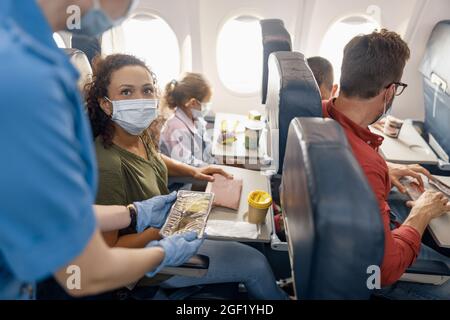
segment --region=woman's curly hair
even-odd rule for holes
[[[132,55],[120,54],[113,54],[104,58],[98,57],[94,60],[92,81],[86,84],[84,88],[84,93],[87,110],[93,133],[94,140],[101,135],[103,145],[106,148],[111,146],[114,135],[114,129],[113,122],[110,116],[105,113],[100,106],[99,100],[108,96],[108,90],[111,80],[112,74],[122,68],[128,66],[140,66],[148,70],[152,77],[156,93],[158,93],[156,77],[147,65],[143,61]],[[149,141],[148,133],[145,131],[143,135],[146,141]]]

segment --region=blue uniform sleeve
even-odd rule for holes
[[[95,195],[95,184],[92,178],[95,160],[92,154],[91,136],[78,100],[73,97],[63,80],[64,74],[59,74],[55,67],[46,67],[44,62],[31,60],[26,57],[15,57],[9,61],[5,58],[0,66],[0,96],[3,101],[0,106],[0,182],[0,249],[9,268],[16,277],[24,281],[35,281],[48,276],[68,264],[82,252],[92,236],[96,227],[96,222],[92,207]],[[20,61],[20,65],[13,62]]]

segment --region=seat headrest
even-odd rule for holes
[[[290,35],[286,29],[282,20],[276,19],[268,19],[260,21],[262,33],[263,49],[263,69],[262,92],[262,104],[266,103],[267,96],[268,76],[268,61],[270,54],[274,52],[285,51],[292,51],[292,46],[291,39]]]
[[[259,21],[263,29],[263,32],[272,27],[283,27],[284,29],[284,24],[283,20],[279,19],[263,19]]]
[[[279,130],[279,172],[281,172],[283,165],[284,154],[290,121],[297,117],[322,117],[322,106],[320,92],[317,83],[311,70],[307,64],[303,54],[296,52],[277,52],[271,54],[269,60],[269,69],[268,92],[266,105],[268,117],[269,127],[270,128]]]
[[[91,37],[83,35],[73,34],[71,38],[71,47],[80,50],[86,54],[88,60],[91,64],[92,67],[92,62],[95,56],[101,54],[101,48],[100,41],[95,37]]]
[[[354,157],[343,130],[335,120],[319,118],[295,118],[290,125],[281,188],[281,200],[286,221],[286,227],[296,291],[298,299],[368,299],[372,293],[367,286],[369,266],[381,266],[384,250],[384,230],[377,202],[363,172]]]
[[[298,138],[306,145],[322,146],[326,147],[326,146],[346,149],[349,145],[345,135],[341,127],[335,122],[329,119],[319,118],[296,118],[291,121],[291,126],[301,129],[296,133]]]
[[[84,85],[92,80],[92,75],[93,75],[91,66],[85,54],[81,51],[77,49],[69,48],[65,48],[67,49],[63,49],[68,56],[72,64],[73,64],[80,74],[78,82],[78,86],[81,92],[83,91]]]
[[[438,23],[434,28],[429,39],[420,70],[422,74],[433,82],[437,82],[432,77],[433,74],[439,78],[438,83],[444,81],[446,84],[446,93],[450,96],[450,63],[448,63],[448,58],[450,55],[450,20],[446,20]]]

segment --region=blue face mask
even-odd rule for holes
[[[194,119],[198,119],[199,118],[204,117],[208,114],[211,109],[212,103],[210,102],[206,103],[200,103],[201,105],[201,110],[193,109],[191,111]]]
[[[157,108],[158,104],[158,99],[146,99],[124,100],[111,101],[108,97],[104,98],[111,103],[113,107],[113,111],[111,119],[127,132],[132,135],[137,136],[141,135],[150,125],[153,120],[158,116],[158,112]]]
[[[201,108],[202,117],[205,117],[210,111],[212,107],[212,103],[210,102],[206,103],[202,103]]]
[[[201,111],[196,109],[192,109],[191,112],[194,119],[198,119],[202,117],[202,113]]]
[[[388,103],[387,101],[387,97],[385,95],[384,100],[384,106],[383,113],[379,116],[377,118],[374,122],[370,123],[373,124],[378,122],[382,119],[388,115],[390,115],[392,110],[392,106],[394,98]]]
[[[100,0],[94,0],[94,6],[86,13],[82,17],[80,23],[80,29],[68,30],[71,32],[77,34],[95,37],[100,35],[106,31],[116,26],[121,24],[127,17],[130,12],[135,8],[138,2],[137,0],[132,0],[128,9],[125,15],[113,21],[101,7]]]

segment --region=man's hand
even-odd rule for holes
[[[410,212],[414,215],[413,210],[417,213],[424,214],[431,220],[440,216],[447,212],[450,212],[450,206],[448,198],[444,194],[440,192],[430,191],[425,191],[420,198],[415,201],[408,201],[407,206],[414,209]]]
[[[400,179],[404,177],[411,177],[416,180],[420,190],[422,193],[424,190],[424,183],[422,178],[420,174],[422,174],[429,178],[432,177],[429,171],[417,164],[413,165],[400,165],[391,163],[387,163],[389,171],[389,175],[391,180],[392,185],[398,188],[401,193],[406,193],[406,188],[400,183]]]
[[[217,167],[212,166],[209,166],[201,168],[196,168],[193,178],[204,181],[213,182],[214,180],[213,174],[219,174],[227,178],[228,179],[233,179],[233,175],[230,174],[226,172],[222,169]]]
[[[407,206],[412,207],[411,211],[409,215],[403,224],[403,225],[412,227],[418,231],[421,237],[424,232],[430,221],[450,211],[450,206],[448,202],[448,198],[443,194],[439,192],[431,191],[427,191],[422,194],[420,198],[415,201],[411,201],[407,202]]]

